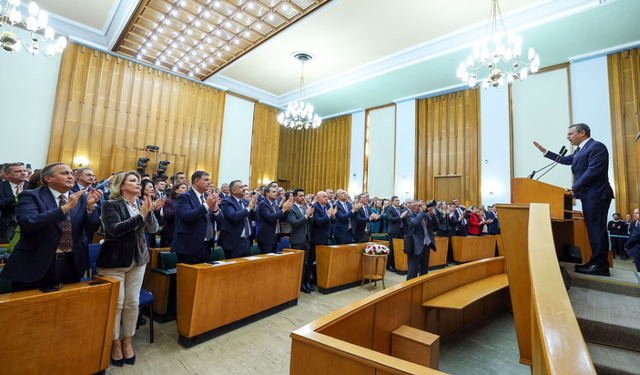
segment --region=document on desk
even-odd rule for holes
[[[246,257],[242,259],[250,260],[254,260],[261,259],[261,257],[251,256],[250,257]]]
[[[215,262],[217,263],[215,264],[210,265],[214,267],[216,266],[220,266],[230,264],[236,263],[236,261],[230,261],[226,262],[218,261],[219,262]]]
[[[290,254],[292,253],[268,253],[264,255],[274,256],[278,256]]]

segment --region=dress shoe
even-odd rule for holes
[[[594,275],[606,276],[610,276],[610,274],[608,264],[603,265],[599,265],[591,263],[589,266],[581,268],[577,268],[576,267],[575,272],[583,274]]]
[[[391,266],[387,266],[387,270],[391,272],[396,272],[396,269],[395,268]]]
[[[311,282],[307,282],[305,285],[307,289],[311,292],[315,291],[315,290],[311,284],[309,283]]]
[[[124,357],[123,359],[126,364],[134,365],[135,363],[136,357],[135,352],[133,356],[134,357],[128,358]]]
[[[113,366],[122,367],[124,366],[125,362],[125,358],[122,358],[118,360],[115,360],[112,356],[111,359],[111,363]]]
[[[300,290],[304,293],[309,294],[312,292],[303,284],[302,284]]]
[[[592,263],[590,262],[582,264],[576,264],[574,268],[577,270],[578,269],[589,267]]]

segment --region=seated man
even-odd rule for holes
[[[71,194],[69,193],[75,182],[71,168],[63,163],[52,163],[43,168],[40,175],[45,186],[35,189],[22,192],[16,210],[17,221],[21,228],[21,236],[2,273],[2,277],[13,282],[13,292],[67,283],[79,282],[82,275],[90,266],[87,233],[94,233],[100,227],[100,218],[96,209],[96,204],[103,192],[95,189],[88,194],[85,189]]]

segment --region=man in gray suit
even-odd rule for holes
[[[310,249],[311,229],[313,221],[313,216],[314,208],[306,206],[304,190],[300,188],[293,190],[294,204],[289,211],[287,220],[291,226],[290,241],[290,245],[292,249],[305,250],[305,256],[303,274],[303,279],[301,283],[301,291],[307,294],[314,290],[310,284],[310,278],[311,272],[305,268],[308,267],[308,257]]]
[[[433,212],[431,207],[427,208],[427,205],[419,202],[414,202],[412,206],[412,210],[408,213],[405,219],[407,226],[404,237],[405,247],[404,251],[408,257],[408,271],[407,280],[417,277],[419,272],[420,276],[427,274],[430,255],[430,249],[436,251],[435,241],[433,233],[433,227],[438,228],[438,221]]]

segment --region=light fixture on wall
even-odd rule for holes
[[[318,128],[321,124],[322,120],[318,115],[313,113],[314,109],[312,104],[304,101],[305,96],[304,75],[304,63],[310,61],[314,58],[310,53],[302,52],[296,52],[291,56],[295,59],[301,62],[302,66],[299,91],[300,95],[300,100],[289,103],[287,110],[280,113],[277,118],[278,122],[285,127],[301,130],[301,129]]]
[[[18,52],[22,45],[29,54],[36,55],[42,47],[46,47],[43,53],[47,56],[52,56],[61,53],[67,45],[67,40],[63,35],[55,41],[55,32],[48,24],[48,15],[46,11],[40,10],[38,5],[34,2],[30,2],[27,9],[28,16],[24,17],[19,9],[20,5],[20,0],[7,0],[4,9],[0,1],[0,46],[5,50],[11,52]],[[24,41],[13,32],[13,26],[25,28],[32,33],[30,41]],[[37,33],[45,33],[41,36]]]
[[[520,61],[522,50],[522,36],[506,31],[498,2],[497,0],[492,0],[492,5],[484,37],[473,45],[473,52],[465,61],[461,63],[457,71],[457,77],[472,88],[481,86],[486,89],[490,86],[501,87],[506,79],[507,83],[511,83],[516,79],[525,80],[529,74],[537,73],[540,63],[540,59],[533,48],[529,48],[527,55],[529,62]]]

